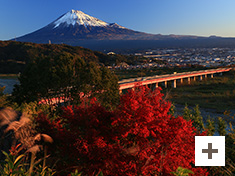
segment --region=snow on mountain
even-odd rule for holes
[[[110,24],[96,18],[88,15],[84,13],[81,11],[76,10],[72,10],[68,12],[60,18],[54,22],[55,26],[53,27],[55,28],[59,27],[62,24],[67,23],[67,26],[72,25],[77,25],[75,24],[86,26],[84,27],[91,26],[102,27],[109,26]],[[122,27],[118,25],[121,29]]]

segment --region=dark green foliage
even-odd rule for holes
[[[204,129],[203,116],[202,118],[201,113],[199,109],[199,105],[196,105],[194,109],[193,116],[193,120],[192,118],[193,122],[193,126],[195,126],[199,131],[203,131]]]
[[[227,166],[226,168],[233,172],[234,175],[235,173],[235,131],[232,132],[231,132],[227,135],[226,135],[225,139],[225,143],[226,149],[225,147],[226,156],[227,160],[226,158],[226,166]]]
[[[225,121],[220,117],[218,117],[217,128],[217,130],[220,136],[225,136],[226,134],[226,128],[227,126]]]
[[[213,136],[215,132],[215,123],[209,116],[206,122],[207,135],[209,136]]]
[[[169,115],[170,113],[173,117],[174,116],[176,107],[175,106],[172,102],[170,109],[169,110]]]
[[[73,56],[74,57],[80,57],[86,61],[87,62],[91,61],[99,63],[99,57],[95,55],[95,53],[91,50],[80,47],[75,47],[67,45],[61,44],[63,45],[49,44],[41,44],[27,43],[11,41],[0,41],[0,73],[16,73],[23,72],[23,71],[28,63],[37,58],[46,57],[54,57],[58,55],[69,54]]]
[[[3,92],[5,88],[6,87],[0,87],[0,107],[5,107],[8,103],[7,98],[7,94],[6,96]]]
[[[192,120],[193,124],[193,125],[198,131],[202,132],[204,129],[203,116],[202,118],[201,113],[199,109],[199,107],[197,104],[195,107],[193,110],[193,111],[188,108],[187,103],[185,106],[183,115],[184,119],[188,120],[186,121]]]
[[[109,106],[116,105],[118,101],[119,97],[118,87],[119,87],[117,78],[111,71],[104,67],[101,67],[94,62],[90,62],[86,63],[84,60],[79,57],[74,57],[69,54],[61,54],[54,57],[45,57],[37,58],[33,61],[30,62],[25,70],[19,78],[20,84],[16,86],[12,94],[14,99],[18,103],[36,101],[43,99],[47,100],[52,98],[59,97],[63,97],[65,100],[69,98],[71,104],[71,101],[76,104],[80,102],[80,98],[85,96],[98,98],[106,107]]]
[[[185,109],[184,107],[183,115],[184,119],[186,119],[188,121],[192,119],[192,111],[189,109],[187,104],[185,104]]]

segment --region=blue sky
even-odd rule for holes
[[[0,40],[6,40],[26,34],[45,26],[72,9],[76,10],[80,10],[87,14],[98,18],[107,22],[115,22],[125,27],[138,31],[156,34],[170,34],[191,35],[208,36],[213,35],[229,37],[235,37],[235,0],[118,0],[114,1],[110,0],[71,0],[67,1],[63,0],[0,0]]]

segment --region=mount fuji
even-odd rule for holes
[[[68,43],[72,42],[73,43],[77,40],[85,40],[89,39],[96,40],[126,40],[147,39],[153,37],[154,35],[143,33],[128,29],[119,25],[115,23],[108,23],[86,14],[81,11],[75,10],[71,10],[54,21],[46,26],[36,31],[26,35],[25,35],[15,39],[18,41],[32,42],[39,43],[48,43],[49,40],[55,43]]]
[[[211,39],[207,37],[192,36],[182,35],[172,35],[150,34],[142,32],[135,31],[124,27],[115,23],[108,23],[77,10],[71,10],[60,17],[51,23],[44,27],[36,31],[14,39],[14,40],[23,42],[44,43],[52,43],[59,44],[63,43],[75,46],[81,46],[96,50],[104,50],[127,49],[142,49],[146,48],[167,47],[175,47],[195,45],[195,46],[199,46],[202,44],[209,43],[215,44],[214,40],[218,40],[215,38]]]

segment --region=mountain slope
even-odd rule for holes
[[[155,35],[136,31],[126,28],[115,23],[108,23],[86,14],[80,11],[75,10],[71,10],[60,17],[51,23],[44,27],[36,31],[26,35],[19,37],[13,40],[24,42],[43,43],[49,43],[60,44],[62,43],[75,46],[81,46],[95,50],[105,51],[106,52],[111,50],[118,52],[134,50],[140,50],[152,48],[167,47],[221,47],[225,46],[225,47],[233,45],[235,43],[234,38],[206,37],[191,36],[181,35],[163,35],[159,34]]]
[[[67,43],[71,42],[75,40],[85,40],[89,39],[98,40],[133,40],[151,37],[155,35],[153,35],[139,32],[128,29],[119,25],[115,23],[108,23],[88,15],[80,11],[74,10],[68,12],[53,22],[46,26],[36,31],[15,39],[18,41],[30,42],[41,43],[46,43],[50,40],[55,43]]]
[[[71,10],[54,21],[48,25],[36,31],[15,39],[18,41],[30,42],[41,43],[48,43],[50,39],[54,43],[73,43],[80,40],[88,40],[86,39],[93,40],[157,40],[168,39],[191,38],[199,38],[195,36],[192,36],[162,35],[158,34],[158,35],[149,34],[128,29],[115,23],[108,23],[86,14],[81,11],[75,10]]]

